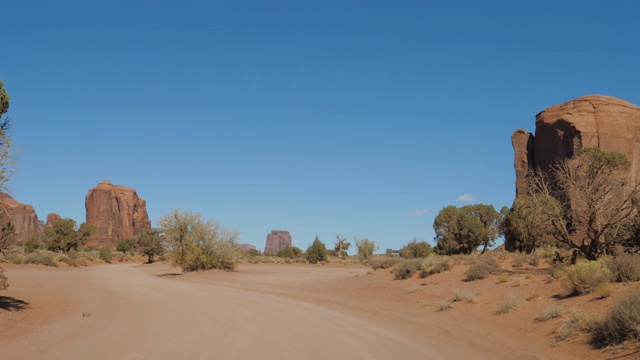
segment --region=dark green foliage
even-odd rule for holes
[[[511,209],[504,207],[501,211],[505,220],[502,225],[502,232],[505,238],[505,250],[513,252],[517,251],[521,252],[532,253],[539,247],[553,244],[555,240],[553,233],[553,228],[550,221],[545,214],[551,212],[560,206],[559,202],[552,198],[541,198],[537,200],[530,196],[524,195],[520,195],[515,199]],[[538,207],[544,207],[548,210],[542,212],[539,211]]]
[[[607,267],[611,270],[613,277],[616,282],[629,282],[640,281],[640,256],[632,254],[622,254],[610,259],[606,263]]]
[[[303,254],[302,250],[294,246],[290,246],[283,249],[278,252],[277,255],[278,257],[287,258],[291,259],[299,257]]]
[[[325,244],[321,242],[317,235],[312,244],[308,248],[306,253],[307,261],[310,263],[315,264],[322,261],[326,261],[326,249]]]
[[[34,236],[30,236],[25,242],[24,247],[24,253],[29,254],[40,248],[40,243]]]
[[[0,80],[0,118],[7,112],[9,108],[10,98],[4,87],[4,82]]]
[[[450,206],[443,208],[435,219],[433,225],[436,235],[435,239],[437,243],[435,250],[437,253],[445,255],[458,254],[469,254],[474,251],[480,246],[484,246],[483,251],[489,246],[492,246],[499,235],[502,218],[500,214],[491,205],[477,204],[460,207]]]
[[[637,340],[640,338],[640,287],[636,289],[624,296],[616,303],[611,311],[595,328],[593,334],[592,343],[600,347],[607,347],[607,346],[621,343],[628,339]]]
[[[56,252],[68,252],[72,250],[76,250],[87,243],[92,232],[95,231],[95,226],[83,222],[76,231],[76,222],[71,219],[56,219],[51,227],[46,228],[44,236],[46,246],[48,250]]]
[[[116,250],[124,253],[129,252],[134,248],[134,239],[124,239],[120,241],[119,241],[116,246]]]
[[[135,240],[135,247],[138,252],[144,256],[147,256],[147,263],[153,263],[155,256],[159,256],[163,254],[164,250],[162,245],[161,238],[158,231],[154,229],[144,229],[138,236]]]
[[[419,242],[415,239],[410,242],[402,247],[399,253],[400,257],[407,259],[425,258],[430,255],[433,251],[430,244],[426,242]]]
[[[11,221],[7,221],[9,222],[4,223],[0,229],[0,254],[5,255],[14,244],[15,244],[16,240],[15,228]]]
[[[406,260],[400,263],[393,267],[392,271],[396,280],[407,279],[413,276],[417,271],[421,270],[422,266],[422,259],[412,259],[410,260]]]
[[[261,254],[260,250],[254,249],[253,248],[248,250],[245,253],[246,255],[251,257],[260,256]]]

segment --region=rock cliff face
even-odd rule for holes
[[[606,151],[618,152],[626,155],[631,164],[629,179],[634,182],[640,179],[640,107],[629,102],[612,97],[599,95],[590,95],[551,107],[539,113],[536,117],[535,137],[524,130],[519,129],[511,136],[515,155],[514,164],[516,175],[516,195],[527,193],[525,176],[528,169],[539,168],[547,172],[556,161],[570,158],[583,147],[598,147]]]
[[[291,236],[289,232],[285,230],[272,230],[270,234],[267,235],[267,237],[264,254],[277,254],[281,250],[287,247],[292,246],[292,241]]]
[[[0,203],[5,208],[0,210],[0,220],[3,224],[7,221],[11,221],[15,228],[16,238],[17,241],[24,241],[33,235],[40,240],[42,233],[40,223],[34,208],[30,205],[21,204],[17,201],[7,194],[0,194]]]
[[[62,218],[61,216],[55,213],[49,213],[47,216],[46,225],[44,226],[48,227],[52,227],[54,222],[57,220]]]
[[[89,191],[85,199],[86,215],[86,221],[96,227],[96,231],[92,234],[91,244],[99,246],[115,246],[119,240],[131,238],[138,234],[143,230],[151,227],[146,208],[146,201],[139,198],[135,190],[124,186],[114,185],[106,179]]]

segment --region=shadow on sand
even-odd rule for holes
[[[0,296],[0,309],[7,311],[21,311],[29,307],[29,303],[22,300],[16,299],[12,297],[4,296]]]

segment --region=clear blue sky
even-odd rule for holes
[[[32,204],[42,220],[51,211],[80,222],[85,220],[84,199],[88,190],[105,179],[134,188],[147,203],[152,223],[175,208],[199,212],[241,232],[241,240],[263,249],[266,236],[272,229],[290,229],[295,245],[305,249],[316,235],[330,245],[338,234],[371,238],[383,249],[400,247],[414,237],[433,242],[433,219],[442,207],[472,202],[493,204],[498,209],[512,202],[515,191],[511,135],[516,128],[534,129],[534,115],[547,107],[587,94],[613,95],[640,105],[639,2],[632,1],[233,1],[7,1],[1,5],[0,76],[12,98],[10,110],[16,147],[21,149],[12,195],[20,202]]]

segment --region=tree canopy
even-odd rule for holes
[[[483,246],[483,252],[488,247],[493,245],[500,234],[501,216],[492,205],[477,204],[475,205],[469,205],[459,208],[453,205],[443,208],[436,217],[433,225],[436,235],[435,240],[437,244],[435,250],[441,254],[468,254],[476,250],[479,246]]]

